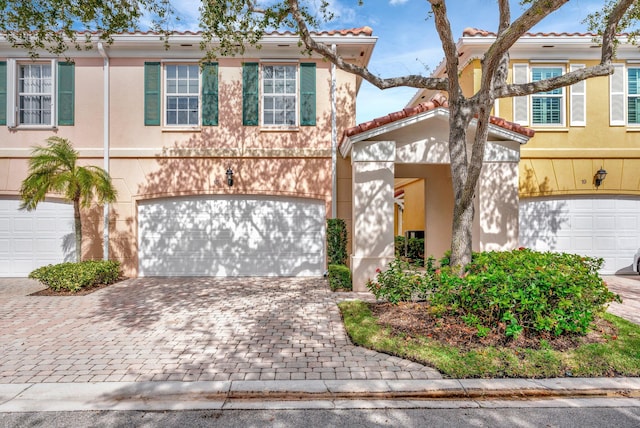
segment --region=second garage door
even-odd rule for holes
[[[325,270],[325,206],[324,201],[295,198],[280,198],[256,196],[209,196],[205,197],[190,197],[143,201],[138,206],[139,276],[320,276]]]
[[[632,273],[631,266],[635,252],[640,246],[640,198],[605,196],[599,197],[533,198],[520,200],[520,230],[519,235],[520,245],[534,249],[567,252],[603,258],[605,262],[601,270],[602,274]]]

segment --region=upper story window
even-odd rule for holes
[[[75,102],[75,64],[71,62],[60,62],[55,59],[34,61],[26,59],[16,59],[10,58],[5,61],[0,61],[0,92],[0,125],[6,125],[11,128],[53,128],[57,126],[69,126],[74,125]]]
[[[168,63],[163,65],[159,62],[144,62],[144,125],[149,126],[164,126],[176,128],[182,127],[191,129],[200,126],[218,126],[218,63],[207,63],[200,65],[192,63]]]
[[[551,127],[563,127],[569,122],[571,126],[585,126],[586,121],[585,106],[586,88],[583,81],[568,88],[563,87],[548,91],[513,98],[513,121],[524,126]],[[512,81],[516,84],[520,84],[545,80],[563,75],[566,71],[566,65],[546,64],[514,63],[512,73]],[[571,71],[584,67],[582,64],[568,64]],[[570,90],[570,102],[567,101],[567,94]]]
[[[199,123],[199,108],[200,104],[199,95],[200,91],[199,72],[199,66],[191,64],[187,65],[166,65],[165,70],[165,122],[167,126],[197,126]]]
[[[640,124],[640,68],[634,68],[628,68],[627,75],[627,113],[628,123],[635,125]]]
[[[262,121],[263,125],[268,126],[276,125],[283,126],[297,126],[297,67],[293,65],[265,65],[262,69]]]
[[[564,125],[564,88],[559,88],[554,90],[533,94],[531,97],[531,121],[533,125]],[[560,76],[564,73],[562,67],[531,67],[531,81],[534,82]]]
[[[316,63],[266,63],[248,62],[243,64],[242,81],[242,123],[246,126],[261,126],[265,128],[290,130],[295,129],[299,126],[316,126]]]
[[[18,125],[52,125],[53,96],[52,63],[30,63],[28,64],[18,64]]]

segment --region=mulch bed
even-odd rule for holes
[[[484,337],[478,337],[476,328],[468,326],[459,316],[445,315],[434,316],[429,312],[427,303],[402,302],[396,305],[389,303],[376,303],[370,304],[372,312],[378,319],[380,325],[390,328],[392,332],[410,337],[422,336],[458,348],[462,351],[467,351],[490,346],[517,349],[539,349],[541,340],[545,340],[551,348],[560,351],[570,350],[584,344],[593,343],[602,343],[617,336],[617,329],[609,322],[601,318],[597,319],[593,330],[585,336],[571,335],[556,337],[550,333],[529,337],[523,332],[516,340],[508,339],[504,336],[505,324],[497,325]]]

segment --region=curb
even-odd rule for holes
[[[558,405],[557,401],[570,399],[609,400],[614,399],[619,406],[622,401],[626,407],[640,407],[640,378],[559,378],[555,379],[493,379],[427,380],[285,381],[163,382],[46,383],[34,384],[0,384],[0,412],[67,411],[92,410],[173,410],[286,408],[291,409],[343,408],[444,407],[480,407],[490,402],[495,406],[495,401],[509,401],[546,400],[547,404]]]

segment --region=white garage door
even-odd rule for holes
[[[520,228],[519,235],[520,245],[537,250],[567,252],[604,258],[605,262],[600,273],[608,274],[619,273],[632,273],[631,266],[635,252],[640,246],[640,198],[631,198],[607,196],[603,197],[533,198],[520,200]]]
[[[325,238],[325,206],[323,201],[294,198],[281,198],[254,196],[206,196],[144,201],[138,204],[139,276],[317,276],[323,274],[325,262],[324,244]]]
[[[49,264],[53,264],[74,260],[74,245],[73,208],[71,204],[52,202],[43,202],[38,205],[36,210],[28,212],[19,210],[19,201],[14,199],[0,199],[0,277],[25,277],[34,269]]]

